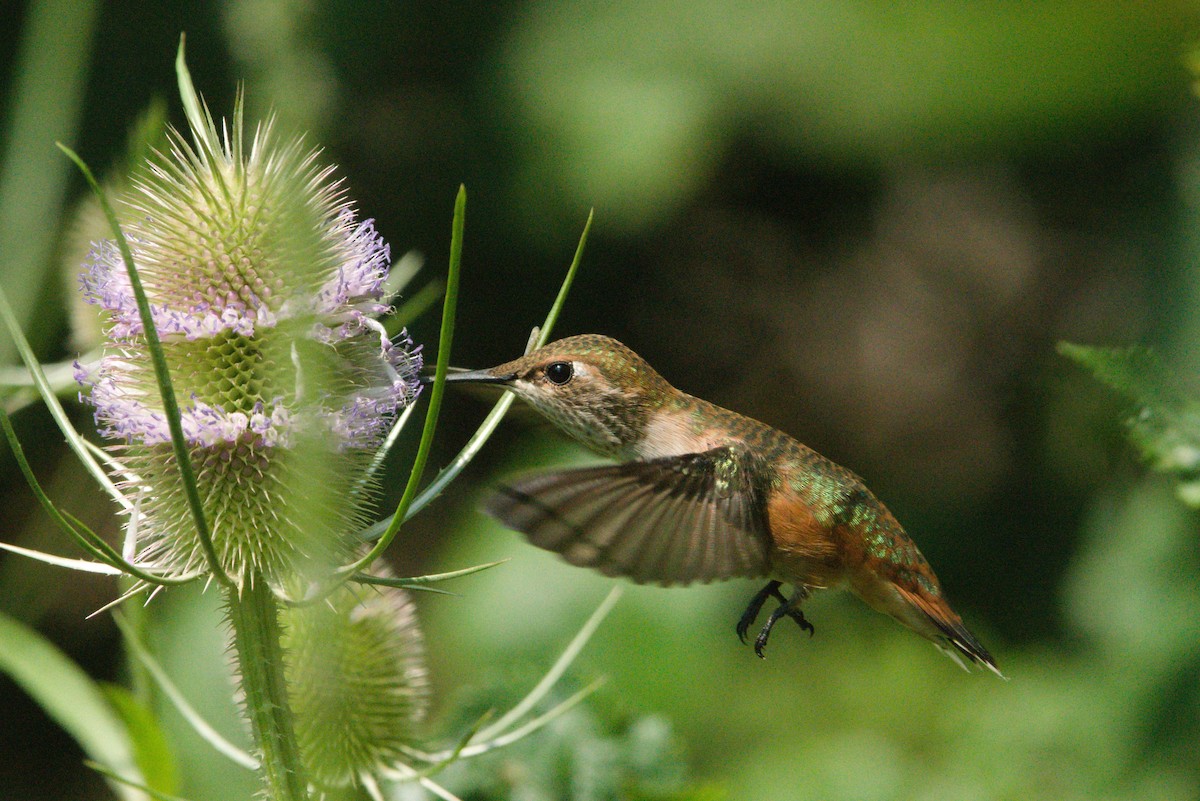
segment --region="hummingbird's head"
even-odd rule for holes
[[[552,342],[525,356],[486,370],[447,374],[446,381],[500,384],[509,389],[560,428],[589,447],[607,455],[618,455],[633,448],[643,435],[650,416],[664,404],[675,390],[637,354],[616,340],[600,335],[580,335]]]

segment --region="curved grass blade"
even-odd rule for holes
[[[492,715],[494,710],[488,710],[472,725],[453,748],[443,753],[448,754],[444,759],[438,760],[433,759],[431,755],[412,748],[402,746],[401,750],[409,756],[425,762],[433,763],[416,772],[411,766],[405,766],[414,773],[405,774],[402,778],[408,782],[420,776],[429,777],[435,775],[456,761],[467,746]]]
[[[472,745],[463,749],[460,756],[466,758],[477,756],[512,744],[535,732],[579,704],[602,686],[606,681],[605,677],[600,677],[548,711],[530,720],[521,726],[491,740]]]
[[[197,573],[175,576],[164,576],[147,572],[137,565],[127,560],[98,535],[93,532],[81,521],[70,513],[63,510],[62,515],[84,536],[88,538],[101,552],[116,561],[116,565],[132,577],[152,585],[161,586],[174,586],[186,584],[198,578],[201,574]]]
[[[74,360],[69,362],[62,361],[41,365],[48,386],[56,396],[71,394],[79,388],[74,376]],[[0,367],[0,387],[17,388],[37,388],[37,383],[28,370],[17,367]],[[98,358],[98,352],[94,351],[80,357],[77,361],[86,362]]]
[[[98,763],[86,759],[84,764],[91,769],[104,776],[111,781],[129,789],[138,791],[158,801],[189,801],[189,799],[157,790],[139,782],[130,779]]]
[[[435,476],[434,480],[417,497],[410,506],[405,517],[405,522],[416,514],[437,497],[461,472],[475,457],[496,429],[516,398],[510,393],[504,393],[455,459]],[[571,264],[565,276],[555,300],[542,325],[532,335],[526,349],[526,354],[546,343],[562,309],[579,267],[592,223],[594,214],[590,211]],[[371,527],[363,538],[372,539],[371,533],[376,527]]]
[[[124,575],[123,571],[105,562],[96,562],[62,557],[6,543],[0,542],[0,549],[48,564],[82,572],[89,572],[104,575]]]
[[[149,699],[140,702],[129,689],[118,684],[102,683],[102,689],[106,698],[120,716],[128,733],[138,767],[148,787],[163,792],[172,792],[178,789],[179,783],[178,767],[172,750],[159,718],[149,707]]]
[[[48,497],[33,473],[7,414],[0,409],[0,425],[22,473],[38,501],[63,532],[73,539],[83,550],[102,562],[118,570],[148,583],[162,585],[180,584],[190,581],[193,577],[163,577],[148,573],[126,560],[88,526],[68,512],[59,510]]]
[[[194,133],[198,137],[212,125],[211,117],[202,106],[192,81],[185,57],[185,34],[181,34],[175,66],[180,95],[189,127]],[[202,146],[208,142],[201,138],[197,144]]]
[[[385,319],[385,326],[390,336],[394,335],[433,306],[444,291],[444,283],[436,279],[428,282],[413,294],[389,316]]]
[[[536,341],[535,348],[545,345],[560,314],[582,258],[594,217],[594,210],[590,210],[572,261],[559,292],[542,326]]]
[[[83,443],[87,451],[117,475],[123,475],[132,483],[139,483],[137,475],[113,458],[106,450],[85,439]],[[132,510],[134,504],[123,497],[127,510]]]
[[[411,748],[405,749],[406,754],[426,762],[442,763],[455,753],[464,758],[481,754],[512,743],[531,733],[571,708],[600,686],[602,679],[598,680],[541,715],[510,731],[511,727],[524,716],[550,692],[585,646],[622,594],[622,587],[616,586],[609,593],[585,623],[547,673],[523,699],[494,723],[480,730],[464,744],[455,749],[430,753]]]
[[[622,595],[622,589],[618,584],[609,593],[592,614],[569,644],[557,661],[525,698],[494,723],[479,732],[477,739],[489,740],[497,737],[541,701],[559,680],[588,642],[604,619]]]
[[[409,507],[405,516],[405,522],[421,511],[424,507],[437,498],[444,489],[454,480],[479,452],[495,430],[516,398],[510,393],[504,393],[463,448],[450,463],[437,474],[434,479],[416,498]],[[377,522],[362,531],[358,536],[365,541],[371,541],[380,537],[390,524],[390,518]]]
[[[413,502],[407,511],[405,521],[409,519],[438,497],[441,493],[462,471],[473,459],[488,441],[515,400],[515,396],[510,393],[505,394],[498,400],[475,433],[455,458],[437,474],[434,479]]]
[[[436,476],[434,480],[413,503],[409,510],[407,519],[418,512],[439,495],[458,475],[482,448],[515,400],[511,393],[504,393],[503,397],[497,401],[476,432],[456,458]],[[544,321],[526,349],[526,354],[546,343],[560,314],[579,267],[595,213],[590,211],[572,260],[555,300]]]
[[[211,726],[189,702],[150,653],[133,628],[122,614],[114,614],[113,618],[131,652],[146,670],[155,683],[180,714],[197,733],[216,750],[240,766],[252,770],[259,770],[258,760],[225,738]]]
[[[172,448],[201,546],[210,570],[216,579],[225,586],[232,586],[233,582],[225,572],[214,547],[196,481],[194,468],[185,444],[180,412],[163,350],[152,316],[151,310],[128,244],[115,213],[90,169],[74,151],[59,142],[59,147],[78,167],[91,188],[102,208],[120,250],[137,304],[146,342],[151,358],[171,438]],[[177,64],[182,61],[182,41]]]
[[[0,287],[0,314],[37,389],[39,394],[65,438],[68,445],[88,471],[106,492],[111,497],[128,512],[132,506],[88,451],[86,441],[73,427],[17,321],[2,287]]]
[[[415,409],[415,404],[409,404],[396,420],[384,441],[376,451],[372,458],[363,475],[351,490],[351,495],[356,497],[368,487],[372,478],[382,466],[386,458]]]
[[[453,221],[449,264],[440,333],[435,378],[432,385],[422,435],[407,484],[389,525],[374,547],[358,561],[339,570],[338,575],[344,579],[370,565],[390,544],[395,537],[413,500],[430,452],[442,398],[452,342],[457,303],[465,221],[466,191],[464,186],[460,186],[456,199]]]
[[[352,580],[362,584],[393,587],[405,589],[427,589],[426,585],[474,574],[495,567],[509,560],[505,559],[453,571],[410,578],[395,578],[375,576],[361,573],[355,574]]]
[[[95,0],[44,0],[35,3],[3,4],[5,40],[13,46],[5,49],[5,77],[4,130],[0,140],[0,286],[9,287],[15,318],[26,325],[40,312],[36,305],[56,275],[53,252],[62,230],[58,222],[69,188],[70,170],[45,144],[54,136],[73,141],[79,138],[80,122],[93,54],[92,45],[102,5]],[[0,339],[0,364],[8,364],[13,354],[7,343]]]
[[[0,425],[19,469],[39,503],[60,529],[77,543],[85,552],[115,568],[119,565],[67,521],[42,488],[26,458],[22,447],[7,413],[0,409]]]
[[[407,287],[424,265],[424,255],[414,250],[409,250],[392,263],[383,284],[381,302],[390,305]],[[387,316],[394,316],[394,310]]]

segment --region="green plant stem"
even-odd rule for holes
[[[260,753],[261,773],[265,783],[266,797],[274,801],[307,801],[307,786],[294,729],[294,722],[288,697],[277,601],[261,575],[247,578],[240,594],[234,588],[227,588],[226,594],[240,681],[245,697],[245,713],[251,724],[252,734]]]

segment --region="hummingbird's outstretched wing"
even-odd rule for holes
[[[723,447],[699,453],[650,460],[534,474],[502,487],[485,504],[486,511],[509,527],[524,533],[533,545],[559,553],[571,564],[595,568],[607,575],[628,577],[639,583],[682,584],[735,577],[760,577],[769,574],[770,539],[766,524],[764,495],[755,478],[761,474],[749,460],[755,458],[739,448]]]

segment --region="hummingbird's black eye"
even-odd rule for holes
[[[572,363],[568,362],[553,362],[546,367],[544,372],[548,380],[552,383],[558,385],[565,385],[573,378],[574,372]]]

